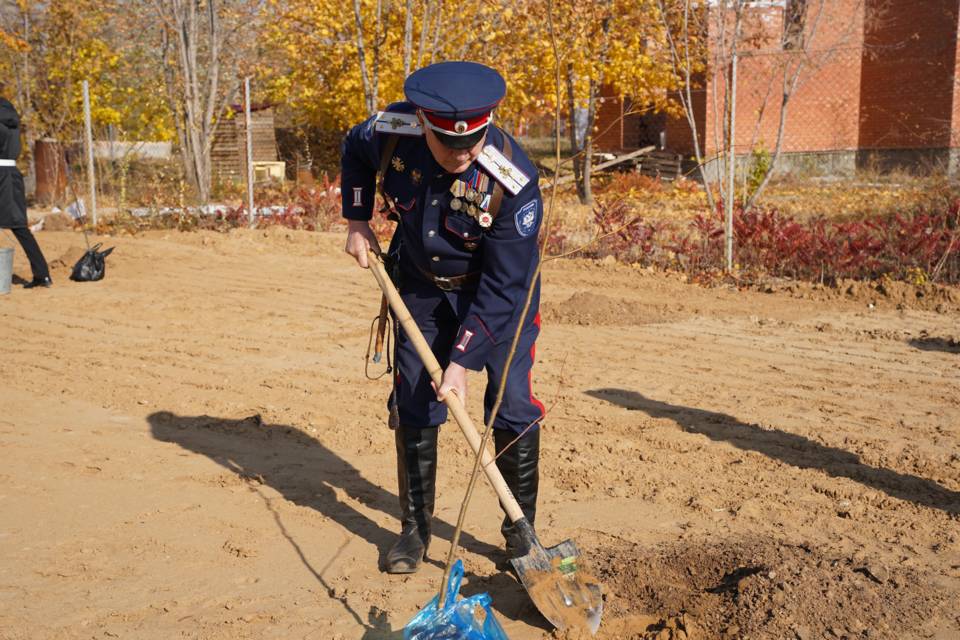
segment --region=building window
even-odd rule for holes
[[[784,50],[802,49],[804,45],[804,32],[807,4],[807,0],[786,0],[784,8],[783,39],[783,46]]]

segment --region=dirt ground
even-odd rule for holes
[[[37,234],[49,258],[59,260],[51,290],[15,290],[0,300],[4,338],[0,363],[0,639],[77,638],[399,638],[404,625],[436,591],[473,458],[452,422],[442,430],[438,508],[428,564],[413,577],[388,576],[376,568],[398,529],[393,437],[385,424],[387,382],[366,380],[363,354],[379,298],[375,282],[341,252],[342,237],[277,229],[222,234],[162,232],[102,240],[115,247],[104,282],[73,284],[66,277],[84,239],[69,231]],[[683,278],[606,262],[566,260],[547,264],[534,389],[550,410],[544,428],[538,533],[546,545],[573,538],[606,590],[601,639],[675,639],[960,638],[960,294],[954,290],[849,286],[834,290],[783,283],[743,291],[686,284]],[[580,631],[551,632],[510,574],[500,571],[500,511],[492,491],[483,484],[474,499],[462,540],[467,594],[487,591],[511,639],[583,637]],[[474,376],[468,405],[477,417],[483,381]],[[28,268],[18,251],[16,273],[28,278]]]

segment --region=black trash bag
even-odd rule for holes
[[[103,251],[98,251],[102,244],[98,243],[90,247],[74,266],[70,278],[71,280],[80,282],[91,281],[97,281],[103,279],[105,274],[105,258],[115,249],[112,247]]]

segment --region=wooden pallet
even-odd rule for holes
[[[592,166],[591,169],[592,174],[598,173],[605,170],[624,165],[632,165],[636,166],[644,155],[652,152],[656,147],[648,146],[613,158]],[[565,173],[560,176],[555,183],[559,184],[563,184],[574,180],[574,173]],[[550,186],[551,182],[548,180],[540,184],[542,188]]]
[[[666,181],[672,181],[678,179],[680,175],[682,162],[682,155],[667,151],[653,151],[643,156],[639,159],[638,168],[641,174],[652,177],[659,178]]]

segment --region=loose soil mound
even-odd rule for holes
[[[57,258],[51,261],[49,265],[52,270],[71,269],[84,254],[86,251],[78,246],[71,246]]]
[[[661,323],[680,318],[683,314],[678,305],[654,304],[615,298],[591,292],[577,292],[560,304],[546,302],[540,308],[545,320],[562,324],[585,325],[640,325]]]
[[[819,301],[846,300],[882,308],[888,308],[933,311],[940,313],[957,312],[960,308],[960,294],[956,288],[927,283],[918,285],[900,281],[886,281],[877,282],[841,281],[834,286],[830,286],[813,283],[790,281],[781,281],[765,283],[755,288],[766,293],[785,293],[794,297]]]
[[[654,548],[619,542],[589,550],[595,572],[607,588],[605,623],[597,639],[676,640],[700,640],[704,638],[754,638],[812,640],[816,638],[900,638],[902,630],[909,629],[919,634],[935,613],[948,601],[947,594],[927,577],[909,569],[889,567],[862,554],[834,557],[808,545],[780,544],[772,541],[747,538],[719,543],[693,541]]]
[[[54,213],[44,217],[44,222],[43,231],[65,231],[72,230],[75,226],[74,220],[69,216],[63,213]]]

